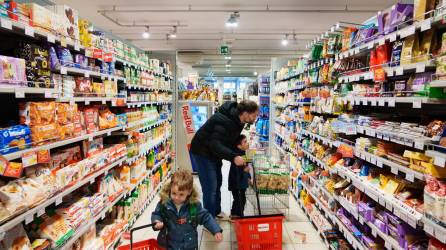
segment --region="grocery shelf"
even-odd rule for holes
[[[126,87],[131,90],[145,90],[150,91],[167,92],[172,92],[172,89],[166,88],[158,88],[146,86],[130,85],[128,84]]]
[[[325,163],[321,160],[314,156],[313,154],[306,150],[302,148],[299,150],[302,150],[307,157],[308,158],[314,162],[319,166],[327,170],[330,170],[330,167]]]
[[[3,155],[3,157],[9,161],[21,158],[25,153],[44,150],[47,150],[63,146],[88,139],[90,141],[92,141],[94,137],[96,137],[106,135],[111,135],[111,133],[115,131],[124,130],[125,128],[126,127],[119,126],[117,127],[99,131],[94,133],[84,135],[77,137],[64,140],[62,140],[50,143],[39,146],[32,147],[27,149]]]
[[[446,88],[446,80],[435,80],[430,82],[430,87],[434,87],[435,89],[435,87],[440,88]]]
[[[157,140],[157,141],[150,143],[145,143],[148,145],[140,146],[140,148],[145,148],[145,151],[141,152],[137,155],[126,160],[127,163],[130,164],[134,163],[135,161],[144,156],[148,154],[150,150],[162,144],[168,140],[171,136],[171,134],[170,134],[166,136]]]
[[[58,73],[62,75],[82,75],[86,77],[91,77],[91,76],[100,78],[103,80],[108,79],[106,80],[112,81],[110,80],[121,81],[126,82],[126,78],[119,76],[108,74],[102,73],[98,71],[96,71],[74,67],[68,66],[60,66],[60,69],[53,71],[56,73]]]
[[[371,97],[354,96],[350,97],[343,97],[344,103],[349,101],[351,105],[360,106],[368,106],[370,103],[370,106],[379,106],[384,107],[387,103],[387,107],[395,107],[396,103],[401,103],[412,104],[413,109],[421,109],[422,104],[432,104],[430,105],[439,104],[446,104],[446,100],[442,99],[425,97]]]
[[[9,30],[11,32],[18,31],[14,33],[20,34],[27,37],[32,37],[37,38],[37,36],[43,38],[48,42],[54,44],[57,42],[62,45],[62,44],[66,44],[65,48],[68,45],[72,47],[77,51],[84,50],[84,47],[80,45],[79,41],[66,37],[58,35],[58,36],[52,33],[44,31],[40,29],[36,29],[33,27],[25,23],[12,20],[8,18],[0,17],[0,25],[1,29],[5,30]]]
[[[416,148],[417,149],[423,150],[425,145],[430,143],[434,140],[428,137],[422,136],[413,136],[409,134],[405,133],[398,133],[386,130],[381,129],[379,128],[377,129],[367,126],[356,125],[356,132],[362,134],[369,136],[378,138],[384,140],[393,142],[398,144]],[[382,134],[391,135],[390,137]],[[401,138],[401,141],[395,138]]]
[[[68,250],[72,249],[72,245],[83,235],[90,230],[91,226],[95,225],[97,221],[98,221],[105,218],[107,212],[113,208],[124,196],[124,192],[123,192],[112,201],[114,202],[109,202],[97,215],[92,218],[89,219],[86,224],[83,224],[65,244],[57,249],[64,250]]]
[[[33,221],[35,215],[39,215],[37,217],[45,213],[45,208],[53,204],[56,204],[56,206],[61,203],[63,198],[74,191],[86,184],[94,182],[97,177],[104,174],[108,173],[108,171],[119,165],[122,165],[126,158],[122,158],[93,173],[57,194],[46,200],[42,203],[28,210],[21,214],[17,215],[12,219],[0,225],[0,236],[4,236],[5,232],[9,230],[18,224],[25,221],[25,222],[29,223]]]
[[[279,151],[280,152],[283,154],[284,154],[288,153],[284,150],[286,149],[284,149],[280,146],[277,144],[275,143],[273,144]]]
[[[105,104],[108,102],[115,102],[115,103],[120,99],[124,100],[125,102],[125,98],[113,97],[73,97],[69,98],[63,97],[64,98],[59,98],[55,101],[62,102],[69,102],[73,104],[76,103],[85,103],[85,105],[89,105],[90,103],[97,102],[102,102],[100,103]]]
[[[433,149],[429,149],[425,151],[425,154],[428,156],[433,158],[433,161],[434,165],[441,167],[446,167],[446,153],[434,150],[437,146],[435,145]],[[444,149],[443,147],[442,150]],[[429,146],[431,146],[430,144]]]
[[[331,170],[352,183],[356,187],[361,191],[381,205],[387,209],[392,212],[398,217],[409,224],[414,228],[417,228],[417,225],[420,224],[423,215],[403,202],[392,195],[388,195],[371,184],[364,178],[362,178],[344,167],[340,166],[336,166]]]
[[[25,87],[18,86],[10,87],[6,87],[2,86],[1,88],[0,86],[0,93],[16,94],[15,95],[16,98],[25,98],[26,93],[27,94],[37,94],[44,95],[45,98],[55,98],[58,92],[56,89],[52,88],[45,88]]]
[[[401,165],[385,158],[377,156],[360,149],[356,148],[355,151],[355,156],[364,160],[372,164],[382,168],[384,164],[385,165],[390,167],[393,174],[398,174],[398,172],[401,172],[406,174],[406,179],[409,181],[414,182],[415,177],[416,179],[424,181],[425,177],[423,173],[413,170],[406,166]]]
[[[140,107],[144,106],[159,105],[170,104],[173,102],[171,101],[150,101],[148,102],[127,102],[127,107],[131,108],[134,107]]]

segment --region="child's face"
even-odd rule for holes
[[[247,139],[248,138],[244,138],[241,142],[237,147],[241,150],[245,151],[249,149],[249,145]]]
[[[172,185],[171,190],[171,198],[174,203],[174,204],[179,205],[183,204],[187,199],[191,192],[190,190],[181,190],[183,191],[178,190],[178,186],[176,185]]]

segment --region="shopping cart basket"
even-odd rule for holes
[[[132,228],[130,231],[130,243],[131,244],[118,247],[118,250],[161,250],[164,248],[159,247],[159,246],[156,239],[150,239],[133,243],[133,232],[135,231],[154,226],[154,224],[148,224],[150,225],[146,225],[138,227]]]
[[[257,186],[254,165],[252,163],[253,173],[253,188],[255,192],[258,215],[254,216],[249,216],[238,218],[234,218],[233,221],[239,250],[282,250],[282,226],[284,215],[282,214],[274,214],[262,215],[261,212],[259,193]]]

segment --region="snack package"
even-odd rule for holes
[[[414,14],[413,19],[416,21],[420,21],[425,19],[426,18],[426,14],[425,13],[435,9],[435,0],[414,0]]]
[[[105,94],[104,83],[97,82],[93,82],[92,88],[93,90],[94,95],[97,96],[101,97],[105,96]]]
[[[25,149],[29,147],[31,143],[31,132],[28,126],[24,125],[18,125],[7,128],[0,129],[0,150],[1,154],[6,154],[14,152]]]
[[[60,140],[63,140],[74,137],[75,135],[75,124],[73,123],[66,123],[68,124],[58,125],[57,124],[58,136]]]
[[[117,83],[113,81],[105,80],[103,81],[104,87],[104,91],[106,96],[109,97],[115,97],[118,93],[117,87]]]
[[[26,85],[27,80],[25,70],[26,70],[25,61],[24,59],[9,57],[4,56],[0,56],[0,83],[7,85]]]
[[[45,142],[45,141],[57,139],[59,138],[58,129],[57,131],[57,126],[54,122],[50,124],[46,125],[36,125],[31,127],[31,136],[32,142],[37,143]]]
[[[75,40],[79,40],[79,25],[78,21],[79,17],[78,12],[74,9],[66,5],[56,5],[54,8],[56,14],[57,14],[62,17],[61,18],[62,24],[64,29],[63,35]]]
[[[74,122],[74,116],[77,112],[77,104],[61,103],[57,103],[56,106],[56,119],[58,124],[61,125],[62,125]]]
[[[84,116],[82,112],[76,111],[73,116],[74,130],[74,136],[77,137],[84,135],[86,132],[85,124],[84,120]]]
[[[85,125],[87,134],[93,133],[98,131],[98,118],[98,109],[95,107],[84,108],[83,110]]]
[[[33,250],[33,248],[29,239],[21,223],[18,224],[18,225],[11,229],[7,231],[3,238],[0,242],[0,249],[9,250]]]
[[[61,66],[69,67],[73,67],[74,62],[73,59],[72,55],[69,49],[59,46],[58,46],[56,50]]]
[[[103,139],[104,138],[101,137],[97,138],[92,141],[83,141],[83,153],[85,158],[90,157],[102,151],[104,147],[103,144]]]
[[[27,202],[26,204],[25,196],[23,188],[19,185],[17,181],[10,181],[5,185],[1,187],[0,188],[0,199],[3,204],[8,211],[9,213],[14,214],[21,211],[26,208]]]
[[[401,54],[401,60],[400,64],[402,65],[411,64],[413,61],[413,57],[415,56],[415,52],[418,51],[419,45],[418,41],[418,37],[416,34],[408,37],[404,40],[404,42]]]
[[[48,239],[57,247],[61,245],[65,242],[74,234],[74,230],[69,226],[68,222],[63,219],[61,215],[56,214],[49,217],[44,215],[44,219],[39,221],[34,221],[37,235],[40,237]]]
[[[52,195],[58,191],[54,174],[51,172],[51,168],[47,165],[39,164],[41,165],[37,165],[30,167],[25,168],[25,176],[29,179],[39,184],[40,187],[46,191],[48,197]]]
[[[56,106],[55,102],[27,102],[25,103],[20,103],[19,106],[20,123],[32,126],[35,125],[45,125],[50,124],[55,122]]]
[[[76,87],[74,91],[75,96],[91,96],[93,92],[93,90],[90,78],[84,77],[76,77],[75,79]]]
[[[33,207],[41,202],[46,199],[48,194],[47,187],[43,186],[41,186],[41,183],[37,182],[32,179],[28,178],[24,179],[20,179],[18,180],[18,184],[23,190],[26,203],[27,207]]]
[[[429,60],[432,52],[436,46],[436,40],[434,36],[435,32],[433,28],[422,33],[421,36],[422,38],[419,46],[419,50],[418,50],[416,55],[415,56],[415,62],[424,62]]]
[[[99,111],[99,129],[102,130],[112,128],[118,126],[118,121],[116,115],[111,112],[108,108],[109,107],[101,107],[101,108]]]
[[[403,42],[401,41],[395,41],[393,44],[392,48],[391,57],[391,65],[392,67],[399,66],[400,64],[402,48],[403,48]]]
[[[3,173],[3,176],[18,178],[20,178],[21,174],[23,170],[23,166],[22,163],[13,162],[9,162],[6,167],[6,168]]]
[[[15,54],[19,57],[24,59],[26,63],[26,75],[28,82],[28,87],[39,87],[52,88],[54,87],[51,82],[51,77],[50,60],[49,53],[48,49],[42,47],[35,44],[25,43],[27,42],[20,42]]]

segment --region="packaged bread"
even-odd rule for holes
[[[43,238],[48,239],[53,243],[53,246],[57,247],[61,245],[74,234],[74,230],[69,226],[68,222],[63,219],[61,215],[55,214],[52,217],[44,216],[44,220],[37,222],[37,232],[36,232],[38,236]]]
[[[48,197],[47,187],[43,186],[39,183],[33,180],[28,178],[26,178],[18,180],[18,183],[22,189],[24,193],[25,200],[28,207],[33,207],[36,205],[40,203]]]
[[[6,220],[12,216],[13,215],[9,212],[8,208],[7,210],[6,208],[2,202],[0,202],[0,222],[2,222]]]
[[[9,184],[3,185],[5,186],[0,187],[0,199],[3,204],[8,211],[12,214],[14,214],[25,209],[27,204],[26,203],[25,196],[23,188],[19,185],[17,181],[11,181],[7,183]]]
[[[55,177],[51,170],[51,168],[47,165],[46,165],[41,164],[37,165],[25,168],[25,176],[38,184],[45,189],[45,193],[46,192],[48,197],[56,193],[58,190],[56,183]]]
[[[21,223],[18,224],[18,225],[11,229],[7,231],[2,240],[0,243],[0,249],[9,250],[33,250],[33,248],[29,239]]]
[[[20,123],[32,126],[35,125],[44,125],[49,124],[55,122],[56,106],[55,102],[27,102],[25,103],[20,103],[19,106]]]
[[[43,125],[39,125],[31,126],[31,138],[33,142],[37,143],[44,142],[49,140],[58,139],[59,137],[57,127],[55,123],[50,123],[52,124]]]

